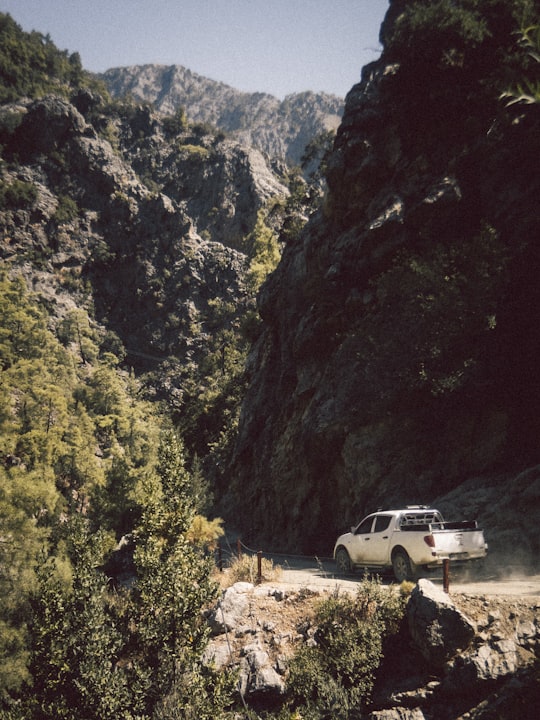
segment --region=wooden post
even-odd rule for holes
[[[443,559],[443,586],[444,592],[449,593],[449,575],[450,559]]]
[[[258,584],[261,584],[262,580],[262,552],[260,549],[257,553],[257,580]]]
[[[223,570],[223,561],[222,548],[220,543],[219,542],[217,546],[218,554],[218,568],[221,573]]]

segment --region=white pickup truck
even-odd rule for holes
[[[350,531],[337,539],[334,550],[334,556],[339,574],[348,574],[357,568],[376,569],[383,571],[392,569],[397,582],[414,578],[420,568],[429,569],[442,565],[445,559],[458,562],[480,559],[487,555],[487,547],[482,529],[478,529],[476,521],[445,522],[439,511],[425,506],[409,506],[404,509],[381,511],[369,515]]]

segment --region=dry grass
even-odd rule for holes
[[[258,560],[257,556],[244,554],[239,558],[233,558],[226,572],[227,584],[231,585],[237,582],[249,582],[255,584],[259,582],[258,564]],[[261,560],[261,576],[260,580],[263,582],[276,582],[280,579],[282,572],[281,566],[275,564],[269,559],[263,557]]]

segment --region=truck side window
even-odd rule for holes
[[[389,526],[392,516],[387,516],[381,515],[377,516],[375,525],[374,532],[382,532],[386,530]]]
[[[366,534],[371,532],[371,528],[373,523],[373,517],[368,517],[359,525],[355,532],[355,534]]]

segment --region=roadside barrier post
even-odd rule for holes
[[[260,549],[257,553],[257,581],[259,585],[262,581],[262,552]]]
[[[443,559],[443,588],[444,592],[449,593],[449,575],[450,559]]]
[[[221,573],[223,570],[223,561],[222,548],[220,543],[219,542],[217,546],[218,554],[218,568]]]

